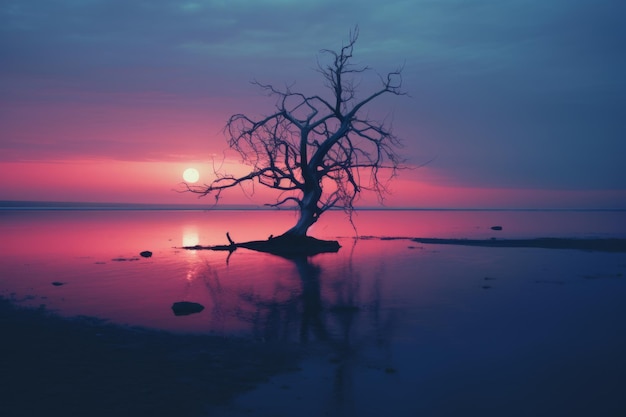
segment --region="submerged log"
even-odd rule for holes
[[[284,235],[276,237],[270,236],[267,240],[263,240],[235,243],[227,232],[227,239],[231,242],[227,245],[203,246],[199,245],[182,247],[185,249],[194,250],[208,250],[227,251],[231,252],[239,248],[243,248],[260,252],[269,253],[288,258],[300,256],[311,256],[322,253],[336,253],[341,247],[337,241],[327,240],[322,240],[308,236],[298,236]]]
[[[247,249],[279,255],[285,257],[289,257],[301,255],[305,255],[309,256],[324,253],[336,253],[341,247],[337,241],[322,240],[307,236],[292,236],[284,235],[277,237],[273,237],[267,240],[245,242],[236,245]]]

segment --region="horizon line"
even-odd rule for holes
[[[248,204],[237,204],[211,205],[180,203],[131,203],[109,202],[86,202],[52,201],[10,200],[0,200],[0,211],[21,210],[44,211],[53,210],[152,210],[209,211],[213,210],[218,211],[278,211],[282,210],[286,211],[297,210],[297,206],[281,208]],[[626,208],[606,208],[599,207],[595,208],[557,207],[424,207],[402,206],[395,207],[383,206],[365,206],[353,208],[356,211],[626,211]],[[332,208],[331,211],[344,211],[340,208]]]

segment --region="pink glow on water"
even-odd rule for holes
[[[303,291],[317,293],[326,306],[375,303],[374,294],[393,304],[404,298],[403,293],[410,288],[421,296],[411,303],[432,303],[431,291],[434,281],[412,281],[416,261],[420,264],[420,275],[427,272],[429,259],[441,250],[407,241],[354,240],[354,231],[342,212],[328,212],[310,232],[318,238],[339,238],[342,247],[339,253],[320,255],[303,264],[266,254],[238,250],[229,257],[227,252],[181,250],[180,246],[226,244],[226,231],[237,241],[260,239],[281,233],[293,224],[296,213],[289,211],[171,211],[80,211],[22,212],[0,211],[0,231],[6,244],[0,256],[2,294],[35,305],[42,304],[65,315],[90,315],[120,322],[179,331],[206,331],[249,332],[259,318],[255,312],[271,313],[271,306],[296,306]],[[361,236],[487,238],[496,237],[579,236],[626,236],[624,212],[519,212],[363,211],[355,214],[355,222]],[[173,316],[169,306],[176,301],[195,301],[207,307],[204,313],[182,318]],[[153,257],[143,258],[138,254],[145,250],[153,251]],[[305,287],[307,282],[318,282],[319,289]],[[379,286],[382,276],[390,286],[386,289]],[[502,231],[490,230],[493,225],[504,226]],[[471,261],[480,267],[483,261],[478,258]],[[317,272],[322,274],[319,279],[308,279]],[[447,248],[444,253],[455,253],[456,248]],[[431,274],[441,274],[441,266]]]
[[[323,254],[306,259],[290,259],[239,249],[235,253],[179,249],[183,245],[226,243],[226,231],[237,241],[260,239],[286,230],[295,220],[293,211],[0,211],[0,233],[5,244],[0,252],[0,296],[26,306],[41,306],[62,316],[91,316],[117,323],[176,332],[211,334],[268,347],[279,346],[303,352],[299,370],[278,376],[249,395],[284,411],[284,402],[275,402],[288,386],[308,408],[343,394],[342,384],[329,384],[330,380],[360,381],[350,386],[363,411],[384,403],[382,414],[392,408],[396,416],[415,406],[416,391],[446,403],[450,384],[465,396],[470,381],[481,380],[471,397],[478,397],[485,391],[510,396],[510,387],[521,385],[523,393],[551,392],[552,386],[569,383],[562,374],[564,351],[569,353],[568,369],[604,367],[589,376],[611,376],[598,390],[603,395],[623,377],[614,364],[621,363],[625,344],[618,318],[623,316],[626,290],[624,254],[524,248],[490,248],[421,244],[405,239],[354,239],[354,233],[342,212],[328,212],[312,230],[313,236],[338,239],[342,246],[338,253]],[[626,236],[626,212],[518,212],[362,211],[354,217],[361,235],[489,238],[519,236]],[[205,309],[195,315],[175,316],[170,306],[179,300],[200,303]],[[548,372],[559,377],[539,382],[535,376]],[[449,379],[449,370],[458,368],[462,374]],[[139,255],[145,249],[153,252],[148,259]],[[255,404],[256,400],[242,397],[243,404]],[[491,230],[491,225],[503,225],[502,231]],[[370,402],[372,389],[378,394]],[[502,400],[506,410],[511,402]]]

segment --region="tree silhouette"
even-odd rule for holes
[[[382,86],[360,99],[357,93],[358,75],[370,69],[366,66],[352,64],[354,46],[358,37],[358,27],[350,32],[348,43],[338,51],[322,50],[322,55],[331,57],[327,65],[318,64],[318,70],[325,82],[326,94],[309,96],[286,87],[280,90],[269,84],[254,83],[277,99],[275,113],[257,120],[243,114],[235,114],[228,120],[225,130],[229,137],[229,147],[240,154],[243,162],[252,167],[247,175],[237,176],[216,172],[216,178],[208,185],[197,186],[185,184],[186,190],[204,196],[213,193],[217,201],[225,190],[250,182],[255,183],[277,190],[278,198],[270,206],[297,206],[300,215],[296,224],[282,235],[288,237],[302,237],[324,212],[334,207],[343,209],[351,215],[360,192],[366,190],[374,192],[381,202],[386,191],[387,181],[394,177],[401,163],[397,150],[400,142],[387,123],[370,119],[364,111],[367,105],[383,94],[403,95],[401,69],[379,76]]]

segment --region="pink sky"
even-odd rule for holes
[[[188,204],[213,205],[214,199],[210,196],[199,199],[196,195],[178,192],[184,169],[192,167],[200,171],[200,183],[209,183],[213,177],[213,164],[220,164],[226,154],[225,169],[230,172],[246,169],[238,164],[237,155],[229,153],[222,129],[229,112],[220,107],[227,103],[230,110],[238,108],[237,100],[213,99],[182,101],[156,95],[151,97],[126,96],[113,103],[41,103],[5,108],[4,113],[10,117],[4,132],[14,142],[4,152],[0,165],[0,200]],[[453,171],[440,168],[436,160],[424,167],[402,171],[392,183],[384,204],[389,207],[460,208],[626,208],[626,190],[587,190],[527,187],[521,186],[507,187],[497,184],[468,183]],[[254,196],[236,189],[223,194],[222,204],[261,204],[274,202],[276,196],[275,191],[256,186]],[[241,107],[254,113],[253,104],[261,110],[268,105],[264,97],[255,96]],[[380,204],[373,195],[364,194],[359,201],[360,206],[376,206]]]
[[[212,204],[215,200],[210,196],[200,198],[193,194],[175,192],[181,189],[182,173],[187,167],[195,167],[201,174],[200,182],[208,182],[213,176],[210,162],[133,161],[94,160],[11,162],[0,163],[0,176],[5,180],[0,187],[5,200],[40,201],[104,202],[188,204]],[[479,188],[432,183],[418,179],[402,178],[406,175],[419,178],[422,171],[427,178],[427,169],[423,168],[415,172],[404,172],[390,184],[390,192],[383,204],[388,207],[457,208],[614,208],[623,197],[623,192],[602,191]],[[273,202],[276,196],[275,191],[256,186],[254,196],[237,189],[223,195],[221,204],[245,204],[260,205]],[[358,205],[370,207],[380,205],[373,195],[364,193]]]
[[[458,8],[451,2],[362,2],[358,8],[333,3],[311,2],[304,10],[300,2],[240,2],[183,4],[169,0],[143,4],[118,0],[79,4],[67,0],[22,2],[10,0],[6,9],[0,9],[0,24],[9,42],[0,42],[0,191],[0,200],[210,204],[213,200],[174,192],[186,167],[198,168],[204,181],[211,181],[211,157],[220,160],[227,148],[222,129],[231,114],[242,113],[255,117],[273,112],[274,101],[249,83],[254,79],[279,86],[289,85],[308,94],[324,92],[323,83],[315,69],[321,48],[337,49],[353,25],[341,16],[359,22],[360,36],[355,49],[355,61],[383,73],[403,65],[403,85],[409,96],[380,98],[368,110],[372,118],[393,120],[394,133],[405,141],[401,153],[413,167],[432,160],[425,168],[402,171],[385,203],[389,206],[483,208],[626,208],[626,148],[623,112],[626,88],[621,48],[626,32],[615,19],[608,0],[557,1],[551,8],[536,0],[513,7],[507,2],[491,2],[487,14],[480,4]],[[226,204],[261,204],[274,198],[257,188],[257,198],[249,199],[237,190],[223,195]],[[360,87],[365,92],[377,86],[376,71],[365,74]],[[371,196],[363,195],[360,205],[377,205]],[[311,25],[310,16],[325,16]]]

